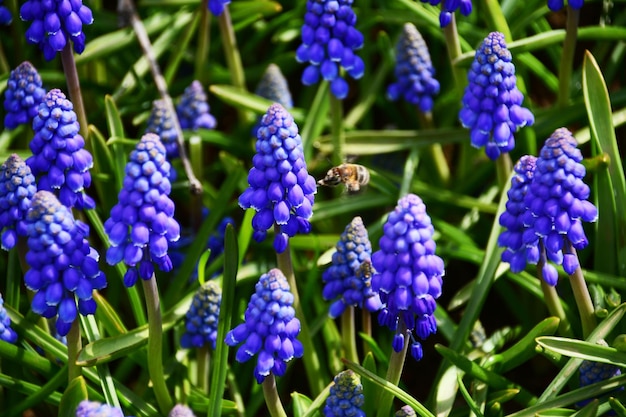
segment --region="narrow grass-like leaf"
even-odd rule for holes
[[[598,411],[599,401],[596,399],[594,399],[581,409],[573,414],[572,413],[572,417],[594,417],[596,416]]]
[[[293,413],[294,417],[302,417],[310,407],[312,403],[311,399],[305,395],[297,392],[292,392],[291,395],[292,401]]]
[[[330,382],[320,393],[312,402],[307,410],[301,417],[311,417],[318,416],[322,415],[319,410],[324,406],[326,399],[330,392],[330,387],[333,385]]]
[[[58,417],[74,417],[76,409],[80,401],[88,399],[86,380],[81,376],[75,378],[70,382],[63,395],[60,403]]]
[[[300,126],[300,132],[304,153],[304,158],[306,161],[311,160],[314,142],[321,133],[323,129],[329,122],[328,114],[330,103],[328,98],[329,92],[328,82],[324,81],[319,85],[310,108],[303,123],[303,126]],[[346,148],[344,152],[348,152]]]
[[[457,383],[462,396],[469,407],[472,411],[475,416],[480,417],[484,417],[483,413],[482,413],[478,404],[474,400],[469,392],[465,386],[462,379],[462,375],[459,373],[457,376]]]
[[[364,400],[364,404],[362,409],[366,415],[374,415],[376,411],[376,401],[379,397],[380,393],[380,388],[372,381],[362,377],[361,382],[363,388]],[[372,352],[368,352],[363,360],[362,367],[373,374],[377,374],[376,362]]]
[[[22,367],[26,369],[27,368],[48,377],[52,376],[56,372],[58,368],[52,364],[49,360],[43,357],[38,354],[21,348],[15,345],[0,339],[0,356],[5,360],[19,362]]]
[[[105,98],[105,108],[107,124],[110,136],[111,137],[125,137],[125,134],[122,120],[114,100],[109,94]],[[115,178],[116,190],[121,190],[125,171],[125,167],[128,156],[122,144],[115,143],[111,144],[112,150],[112,158],[108,156],[111,165],[116,168],[111,171]]]
[[[43,386],[37,388],[35,392],[29,394],[27,398],[9,409],[2,410],[2,415],[5,417],[24,416],[22,413],[31,408],[39,405],[46,401],[50,401],[50,398],[54,396],[56,389],[63,386],[67,381],[67,365],[57,371]]]
[[[623,367],[626,367],[626,352],[621,352],[612,347],[604,346],[575,339],[549,336],[537,337],[537,342],[540,346],[566,356],[596,362],[611,364]]]
[[[621,401],[613,397],[609,398],[609,403],[611,407],[611,409],[615,412],[618,417],[626,417],[626,408],[622,403]]]
[[[26,381],[22,380],[0,373],[0,387],[3,387],[14,392],[18,392],[27,395],[29,400],[33,396],[38,396],[42,390],[42,386]],[[53,405],[57,405],[60,403],[62,396],[59,392],[53,391],[47,393],[48,395],[44,398],[46,402]],[[65,372],[57,375],[62,381],[58,382],[66,382],[67,378],[67,369]],[[17,407],[20,407],[19,403]],[[4,414],[5,410],[2,410]]]

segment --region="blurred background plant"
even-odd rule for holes
[[[82,288],[80,299],[98,305],[95,314],[75,317],[81,332],[58,337],[54,324],[30,311],[33,296],[22,279],[32,263],[22,221],[32,185],[11,169],[0,170],[0,224],[12,243],[0,252],[0,293],[3,298],[0,348],[0,415],[73,416],[83,400],[82,416],[105,404],[127,416],[164,416],[178,403],[197,415],[268,415],[340,415],[342,411],[384,416],[395,414],[500,416],[625,414],[622,367],[626,366],[622,296],[626,290],[626,185],[620,152],[626,136],[626,10],[621,2],[490,1],[336,0],[140,0],[136,2],[0,0],[0,89],[5,105],[0,111],[0,162],[37,155],[37,176],[57,179],[80,171],[85,187],[75,187],[88,204],[71,212],[97,256],[108,285],[91,293]],[[434,315],[437,333],[422,341],[420,329],[400,341],[420,345],[419,360],[393,354],[403,327],[370,319],[369,313],[342,318],[329,316],[329,307],[346,303],[340,292],[326,298],[324,289],[339,241],[351,252],[345,228],[358,215],[375,253],[385,235],[380,274],[365,257],[351,279],[362,287],[392,288],[387,276],[406,260],[404,247],[420,259],[418,237],[387,217],[406,194],[417,194],[429,211],[437,253],[446,268]],[[104,262],[110,244],[104,225],[125,183],[127,159],[146,131],[157,133],[167,149],[175,221],[180,224],[182,239],[170,243],[172,271],[156,269],[152,295],[144,286],[125,287],[126,265]],[[338,187],[317,186],[308,233],[291,236],[278,258],[273,244],[277,229],[267,228],[268,239],[252,239],[259,226],[254,209],[242,210],[237,199],[249,187],[266,189],[272,204],[306,178],[276,180],[270,168],[260,180],[248,172],[260,166],[257,131],[273,100],[277,100],[296,123],[307,173],[321,181],[331,169]],[[288,279],[304,352],[286,364],[281,376],[261,385],[254,376],[257,361],[240,361],[223,341],[228,331],[242,322],[257,281],[275,267]],[[570,212],[569,221],[582,227],[589,245],[549,252],[550,284],[541,279],[546,263],[532,259],[529,227],[538,246],[564,244],[562,218],[549,231],[536,220],[549,216],[557,197],[566,211],[568,194],[597,207],[597,221],[588,213]],[[507,124],[516,145],[495,162],[476,147],[458,115],[465,105],[477,114],[471,132],[484,140],[493,125],[516,119],[501,108],[510,99],[506,90],[520,96],[535,122]],[[547,138],[567,127],[583,157],[563,162],[562,177],[513,175],[512,166],[524,156],[560,159],[558,154],[539,154]],[[397,273],[390,310],[418,311],[428,288]],[[512,61],[474,64],[475,53],[489,35],[505,44]],[[207,281],[221,289],[221,300],[204,326],[194,297]],[[343,406],[332,378],[346,371],[359,390]],[[74,106],[49,101],[40,107],[39,99],[65,94]],[[425,109],[398,99],[407,95],[428,101]],[[291,194],[287,208],[293,215],[301,199]],[[412,279],[428,266],[413,262]],[[155,332],[155,311],[160,313],[162,335]],[[177,148],[178,132],[183,132],[185,152]],[[389,369],[393,369],[399,381],[388,382]],[[533,180],[533,198],[524,199]],[[189,337],[209,343],[199,348]],[[490,83],[474,83],[483,74]]]

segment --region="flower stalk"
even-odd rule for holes
[[[568,5],[567,10],[566,33],[562,51],[558,77],[559,83],[559,87],[557,101],[557,105],[561,108],[567,107],[570,95],[570,88],[573,66],[574,55],[577,41],[578,27],[580,13],[580,9],[575,9]]]
[[[401,350],[399,351],[392,350],[385,379],[392,384],[397,386],[400,380],[410,340],[410,336],[403,322],[401,321],[399,333],[404,335],[404,342]],[[379,396],[377,417],[384,417],[388,416],[392,406],[394,395],[386,390],[382,390]]]
[[[61,58],[68,88],[68,93],[74,107],[80,127],[80,134],[87,140],[89,132],[88,126],[89,127],[80,85],[78,73],[71,44],[68,42],[61,52]]]
[[[262,384],[263,391],[266,404],[271,417],[288,417],[285,411],[277,391],[275,376],[271,372],[264,380]]]

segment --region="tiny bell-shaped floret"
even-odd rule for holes
[[[396,46],[396,65],[394,71],[397,81],[387,87],[387,95],[390,100],[394,101],[401,97],[410,104],[417,106],[423,112],[430,112],[433,107],[433,96],[439,92],[440,86],[434,76],[435,72],[426,43],[417,28],[411,23],[406,23]]]
[[[23,278],[27,288],[35,292],[31,303],[32,311],[46,318],[57,316],[56,327],[59,334],[65,336],[79,313],[83,315],[94,314],[96,309],[96,303],[92,296],[92,291],[104,288],[107,284],[105,276],[100,270],[98,264],[99,255],[87,242],[89,227],[80,221],[75,221],[70,210],[59,201],[55,195],[47,191],[38,191],[33,197],[26,219],[28,252],[26,256],[26,261],[30,267]]]
[[[231,0],[208,0],[208,8],[213,15],[216,16],[220,16],[223,12],[226,5],[230,4]]]
[[[336,375],[330,388],[330,392],[325,404],[323,411],[324,417],[365,417],[365,413],[362,409],[364,402],[363,388],[361,382],[360,376],[351,370],[345,370]]]
[[[372,250],[367,231],[360,217],[355,217],[346,227],[336,246],[336,251],[332,256],[331,266],[323,273],[322,278],[324,282],[323,297],[327,300],[336,300],[330,305],[329,316],[333,318],[339,317],[348,306],[355,306],[365,308],[371,312],[378,311],[382,306],[378,294],[371,289],[371,279],[374,272],[371,262],[371,256]]]
[[[52,60],[58,52],[62,51],[68,42],[72,41],[75,53],[81,54],[85,47],[85,35],[83,31],[83,25],[89,25],[94,22],[91,10],[83,4],[82,0],[28,0],[20,7],[20,16],[22,20],[32,22],[26,32],[26,37],[29,43],[37,44],[43,52],[45,60]]]
[[[555,12],[561,10],[564,6],[565,4],[564,0],[547,0],[547,4],[550,10]],[[577,10],[581,9],[584,4],[584,0],[568,0],[568,4],[572,9]]]
[[[222,293],[221,288],[217,282],[213,281],[208,281],[198,289],[194,295],[189,309],[185,317],[185,331],[181,338],[181,346],[184,348],[199,348],[208,345],[213,349],[216,349],[217,329]]]
[[[280,104],[286,109],[291,109],[293,106],[292,98],[287,81],[280,69],[277,65],[272,63],[268,65],[254,93],[259,96]]]
[[[148,119],[145,133],[153,133],[159,136],[160,139],[167,152],[167,156],[168,160],[171,160],[179,155],[179,152],[177,140],[177,134],[171,114],[168,110],[163,100],[159,99],[153,101],[151,113]]]
[[[257,362],[254,371],[254,376],[259,384],[272,372],[275,376],[283,376],[286,370],[287,363],[293,359],[301,357],[303,353],[303,346],[297,338],[300,331],[300,322],[295,316],[293,305],[294,298],[286,278],[279,269],[272,269],[267,273],[262,275],[256,285],[244,316],[245,321],[228,332],[224,342],[231,347],[241,344],[236,353],[236,360],[241,363],[248,361],[253,357],[257,355]]]
[[[169,197],[171,186],[169,178],[170,174],[170,165],[166,158],[166,150],[158,136],[152,133],[145,133],[130,155],[130,160],[126,166],[122,190],[118,193],[118,203],[112,208],[109,219],[103,224],[111,245],[107,251],[106,259],[111,266],[123,261],[129,267],[124,277],[124,282],[127,287],[133,286],[139,276],[146,281],[153,276],[155,262],[160,271],[169,272],[172,268],[172,262],[168,255],[168,248],[170,243],[178,240],[180,236],[180,226],[174,218],[174,203]]]
[[[462,108],[459,113],[459,118],[463,126],[470,129],[471,145],[477,148],[484,147],[488,157],[493,160],[497,159],[502,152],[510,152],[515,147],[514,134],[520,127],[534,124],[534,116],[528,109],[521,106],[524,98],[516,85],[515,67],[512,61],[512,55],[506,46],[503,33],[493,32],[486,37],[477,51],[473,62],[468,72],[468,82],[462,101]]]
[[[46,93],[45,89],[42,86],[42,79],[33,65],[30,62],[26,61],[11,71],[7,84],[7,88],[5,93],[4,106],[6,113],[4,120],[5,129],[11,130],[22,124],[30,124],[38,112],[38,108]]]
[[[210,109],[204,89],[199,81],[194,80],[184,91],[180,101],[176,108],[177,113],[180,123],[182,129],[187,129],[195,131],[200,128],[207,129],[214,129],[216,126],[216,120],[214,116],[210,114]]]
[[[252,208],[257,211],[252,220],[254,232],[253,237],[257,242],[263,241],[269,228],[276,224],[278,228],[273,244],[276,251],[281,254],[287,247],[289,237],[293,237],[297,233],[307,233],[311,230],[309,220],[312,215],[312,207],[317,186],[314,178],[308,174],[302,146],[302,141],[292,115],[278,103],[273,103],[263,117],[257,130],[256,153],[252,161],[253,165],[248,174],[249,188],[244,191],[239,198],[239,206],[244,209]]]
[[[112,406],[95,401],[83,400],[79,404],[76,410],[75,417],[125,417],[121,409],[117,407]]]
[[[60,90],[54,88],[46,94],[43,101],[39,104],[38,113],[33,119],[32,126],[35,133],[29,145],[33,155],[26,160],[33,174],[37,179],[37,186],[39,190],[47,190],[55,193],[63,204],[70,208],[75,207],[79,209],[92,209],[96,206],[94,200],[85,193],[85,188],[89,187],[91,183],[90,169],[93,165],[93,157],[84,147],[86,142],[79,132],[80,127],[72,104]]]
[[[9,9],[5,6],[4,5],[4,0],[0,0],[0,25],[9,25],[12,21],[12,15]]]
[[[437,326],[434,315],[436,300],[442,293],[444,266],[443,260],[435,254],[436,244],[432,237],[434,229],[423,202],[417,195],[409,194],[399,200],[395,210],[391,212],[383,226],[383,234],[379,242],[380,249],[372,254],[372,262],[376,272],[372,279],[372,288],[379,293],[383,306],[378,318],[380,323],[397,332],[391,345],[397,353],[405,344],[405,328],[411,338],[412,344],[410,351],[414,359],[421,360],[422,352],[421,344],[413,338],[415,333],[422,341],[437,331]]]
[[[524,233],[527,229],[524,223],[524,217],[527,210],[525,199],[528,189],[532,180],[536,165],[536,157],[525,154],[516,164],[514,168],[514,174],[511,180],[511,186],[507,193],[508,200],[506,204],[506,208],[499,218],[499,222],[505,229],[500,235],[498,239],[498,245],[506,248],[502,254],[502,260],[510,264],[511,271],[517,273],[522,271],[525,267],[527,263],[527,259],[536,259],[537,255],[538,247],[534,245],[527,246],[523,240]]]
[[[453,15],[455,11],[459,10],[463,16],[467,16],[471,13],[472,9],[472,0],[442,0],[420,0],[424,3],[428,3],[434,6],[442,3],[441,11],[439,16],[440,26],[442,28],[446,27],[452,20]]]
[[[15,343],[17,339],[17,335],[11,327],[11,321],[4,306],[4,301],[0,293],[0,340],[10,343]]]
[[[26,236],[26,230],[25,218],[32,199],[37,190],[35,179],[30,169],[18,155],[12,154],[8,158],[0,167],[0,216],[1,246],[3,250],[9,250],[15,246],[18,236]]]
[[[339,72],[342,67],[352,79],[360,79],[364,72],[365,66],[363,60],[354,53],[363,46],[363,35],[356,28],[356,15],[352,8],[353,0],[307,0],[306,12],[301,32],[302,43],[296,51],[296,58],[298,62],[309,64],[302,73],[302,84],[307,85],[316,84],[321,79],[328,81],[330,85],[330,91],[337,99],[343,99],[347,96],[349,89],[348,83]]]
[[[528,208],[523,218],[524,224],[527,228],[523,235],[523,243],[528,247],[540,245],[539,259],[535,259],[533,264],[540,260],[547,261],[543,269],[543,278],[549,285],[556,285],[558,277],[556,270],[551,263],[562,265],[566,273],[572,275],[579,266],[577,255],[571,248],[582,249],[589,245],[581,222],[596,222],[598,213],[596,207],[589,201],[590,189],[583,181],[586,171],[582,163],[582,155],[571,132],[565,128],[559,128],[547,139],[539,154],[531,183],[524,198],[525,204]]]
[[[192,410],[187,406],[182,404],[176,404],[168,414],[168,417],[196,417]]]

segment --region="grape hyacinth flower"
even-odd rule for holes
[[[180,404],[176,404],[168,414],[168,417],[196,417],[192,410],[187,406],[185,405]]]
[[[180,101],[176,108],[177,113],[180,123],[182,129],[189,129],[195,131],[200,128],[209,129],[214,129],[216,126],[216,120],[214,116],[210,114],[210,108],[207,101],[207,97],[200,82],[195,79],[184,91]]]
[[[60,336],[66,336],[78,313],[84,315],[95,314],[96,303],[92,296],[92,292],[106,287],[107,283],[105,276],[100,270],[98,264],[99,255],[88,243],[89,226],[82,222],[74,220],[71,211],[59,201],[55,195],[47,191],[38,191],[34,196],[27,214],[26,221],[29,251],[26,255],[26,261],[30,267],[24,277],[25,286],[35,293],[31,303],[32,311],[46,318],[51,318],[57,315],[56,328]]]
[[[363,388],[361,383],[360,376],[351,370],[345,370],[335,376],[333,385],[331,385],[329,395],[327,398],[323,411],[324,417],[365,417],[365,413],[362,409],[364,402]]]
[[[12,153],[0,167],[0,217],[1,245],[2,249],[9,250],[13,248],[17,242],[18,236],[26,236],[26,225],[25,220],[27,211],[30,206],[33,197],[37,190],[35,179],[30,169],[18,155]]]
[[[33,65],[27,60],[19,65],[10,73],[5,94],[4,107],[6,114],[4,120],[5,129],[11,130],[22,124],[30,124],[38,112],[38,108],[43,99],[46,94],[46,90],[42,86],[42,80],[39,74]]]
[[[279,68],[276,64],[270,63],[263,74],[254,94],[280,104],[286,109],[291,109],[293,106],[293,102],[287,81]]]
[[[521,106],[524,98],[516,86],[515,67],[512,61],[512,55],[506,46],[503,33],[492,32],[485,39],[477,51],[473,62],[468,73],[468,83],[462,101],[462,108],[459,113],[459,119],[464,127],[470,129],[471,145],[477,148],[484,147],[488,157],[493,160],[497,159],[501,153],[509,152],[515,147],[514,134],[520,127],[534,124],[534,117],[530,110]]]
[[[423,340],[436,331],[437,327],[434,315],[436,300],[441,295],[444,271],[444,261],[435,254],[436,244],[432,238],[434,229],[423,202],[417,195],[409,194],[400,199],[394,211],[390,213],[383,227],[383,234],[379,242],[380,249],[372,255],[373,266],[377,270],[372,279],[372,289],[378,292],[383,303],[383,308],[379,314],[379,323],[388,327],[396,332],[392,345],[395,352],[400,352],[404,346],[404,328],[408,331],[412,339],[411,354],[415,359],[420,360],[423,354],[421,344],[415,340],[413,333]]]
[[[17,335],[15,331],[11,327],[11,321],[4,307],[4,301],[2,296],[0,293],[0,340],[10,343],[15,343],[17,339]]]
[[[9,9],[5,6],[4,5],[4,0],[0,0],[0,25],[9,25],[12,21],[12,15]]]
[[[148,119],[145,133],[153,133],[158,135],[167,152],[167,159],[170,160],[179,156],[179,152],[177,140],[177,134],[172,117],[163,100],[158,99],[153,101],[151,113]]]
[[[199,348],[209,344],[212,349],[216,348],[218,318],[219,316],[222,292],[219,284],[214,281],[208,281],[198,289],[194,295],[189,309],[185,317],[185,331],[181,338],[181,346],[184,348]]]
[[[511,180],[511,186],[507,193],[507,198],[506,209],[501,215],[498,223],[506,229],[498,237],[498,245],[506,248],[501,255],[503,261],[509,263],[511,271],[515,273],[520,273],[525,268],[528,258],[536,258],[538,249],[536,245],[528,246],[524,244],[523,236],[528,227],[524,224],[524,218],[527,208],[525,198],[531,183],[536,166],[536,157],[530,155],[526,155],[521,157],[514,167],[514,174]]]
[[[302,73],[302,83],[306,86],[316,84],[321,78],[330,82],[330,90],[336,98],[343,99],[347,96],[349,89],[348,83],[339,72],[342,67],[351,78],[358,79],[362,77],[365,67],[363,60],[353,52],[363,46],[363,35],[356,28],[356,15],[352,8],[352,0],[307,0],[307,7],[301,32],[302,43],[296,51],[297,62],[309,64]]]
[[[223,12],[226,5],[230,4],[231,0],[209,0],[208,3],[208,7],[211,13],[215,16],[220,16]]]
[[[29,146],[33,154],[26,161],[37,180],[38,189],[54,192],[62,203],[70,208],[75,207],[79,209],[92,209],[96,206],[94,200],[83,192],[91,183],[91,176],[89,170],[93,165],[92,155],[84,148],[85,142],[79,131],[80,127],[72,104],[60,90],[54,88],[46,94],[43,101],[39,104],[38,113],[33,120],[32,126],[35,134]]]
[[[112,406],[95,401],[83,400],[79,404],[76,410],[76,417],[125,417],[121,409],[117,407]]]
[[[346,227],[336,245],[336,251],[332,256],[332,265],[323,273],[322,278],[325,283],[323,294],[324,299],[329,300],[338,299],[331,304],[328,315],[332,318],[338,318],[348,306],[358,306],[372,312],[378,311],[382,305],[378,294],[371,289],[371,274],[366,271],[372,272],[371,259],[372,250],[367,231],[360,216],[355,218]]]
[[[300,322],[295,316],[295,311],[293,307],[293,296],[286,278],[279,269],[272,269],[267,273],[262,275],[255,286],[255,292],[252,296],[245,313],[243,322],[227,333],[225,343],[232,347],[242,343],[236,354],[236,360],[242,364],[258,354],[257,363],[254,370],[254,375],[259,385],[271,372],[276,376],[283,376],[286,370],[286,363],[303,355],[303,346],[297,338],[300,331]]]
[[[279,229],[275,235],[273,245],[278,254],[284,252],[288,244],[288,238],[298,233],[307,233],[311,230],[309,220],[312,215],[312,207],[317,187],[315,180],[308,172],[303,154],[302,141],[292,116],[279,103],[273,103],[261,120],[261,125],[257,131],[256,154],[253,158],[253,165],[248,174],[249,188],[244,191],[239,198],[239,204],[242,209],[252,208],[257,211],[252,220],[255,241],[260,242],[265,239],[268,230],[273,224],[277,224]]]
[[[29,43],[37,44],[43,52],[45,59],[49,61],[55,57],[56,53],[62,51],[69,41],[73,42],[74,51],[80,55],[84,50],[86,38],[83,29],[83,25],[89,25],[93,23],[93,16],[91,10],[83,4],[82,0],[61,1],[28,0],[20,7],[20,16],[23,21],[33,21],[26,32],[26,37]]]
[[[112,208],[109,219],[105,222],[104,227],[111,245],[107,251],[106,259],[111,266],[123,261],[129,267],[124,277],[124,283],[128,288],[134,285],[138,277],[147,280],[152,277],[154,270],[153,261],[161,271],[167,272],[172,269],[172,263],[168,255],[168,244],[180,238],[180,226],[174,218],[174,204],[169,197],[171,186],[169,179],[170,165],[167,161],[165,148],[156,134],[146,132],[130,155],[130,160],[126,166],[123,186],[118,195],[118,203]]]
[[[443,28],[449,25],[452,20],[453,14],[455,11],[459,10],[463,16],[468,16],[472,11],[472,0],[443,0],[442,8],[439,17],[440,27]],[[442,3],[442,0],[420,0],[424,3],[428,3],[434,6]]]
[[[398,80],[387,88],[387,96],[390,100],[394,101],[401,97],[409,103],[419,107],[422,112],[430,112],[433,107],[433,96],[438,94],[440,87],[439,82],[434,78],[435,72],[426,43],[417,28],[411,23],[405,23],[402,33],[396,45],[396,64],[394,73]]]
[[[584,249],[588,243],[581,221],[596,222],[598,213],[596,207],[589,201],[590,189],[583,181],[586,171],[582,163],[582,155],[577,146],[577,141],[566,128],[559,128],[547,139],[539,154],[532,180],[524,198],[525,204],[528,208],[523,218],[526,229],[523,235],[523,243],[528,247],[538,246],[539,250],[532,252],[533,257],[527,257],[527,262],[535,264],[541,259],[546,263],[542,270],[543,279],[550,285],[556,285],[558,278],[557,269],[548,261],[562,266],[566,273],[572,275],[579,266],[578,257],[571,248]]]

